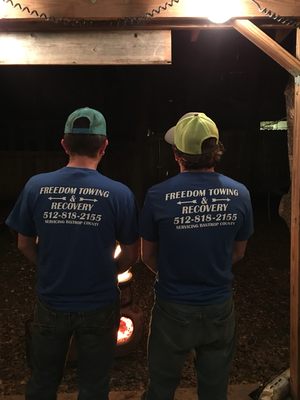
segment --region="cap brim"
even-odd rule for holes
[[[166,133],[164,137],[165,141],[170,144],[173,145],[174,145],[174,137],[175,129],[176,127],[174,126],[170,128]]]

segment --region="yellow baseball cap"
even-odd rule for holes
[[[202,152],[202,145],[203,141],[209,138],[215,138],[218,144],[219,138],[218,128],[215,123],[207,116],[203,113],[195,112],[189,112],[181,117],[175,126],[169,129],[165,135],[165,140],[170,144],[175,145],[178,149],[184,153],[194,155],[200,155]]]

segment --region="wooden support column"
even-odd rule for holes
[[[283,48],[276,42],[248,20],[235,20],[232,24],[234,28],[246,37],[295,77],[293,139],[293,156],[291,173],[292,177],[291,202],[291,258],[290,265],[291,269],[290,278],[290,366],[290,389],[293,400],[300,400],[300,67],[300,29],[297,29],[296,58]]]
[[[290,296],[290,318],[291,322],[290,329],[290,371],[291,375],[290,380],[291,394],[293,400],[300,400],[300,292],[300,205],[300,74],[295,79],[294,117],[293,140],[292,182],[291,199],[291,268],[290,283],[291,287]],[[297,38],[296,53],[298,60],[300,57],[300,30],[297,28]]]

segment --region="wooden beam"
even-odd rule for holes
[[[223,24],[215,24],[208,21],[209,20],[179,18],[175,19],[160,19],[154,18],[143,23],[133,24],[123,24],[116,21],[112,23],[111,21],[95,21],[91,24],[90,22],[75,23],[71,21],[69,23],[63,22],[57,23],[48,22],[41,19],[0,19],[0,32],[38,32],[69,31],[115,31],[132,30],[136,31],[145,30],[191,30],[189,31],[232,29],[231,21]],[[262,19],[258,19],[254,22],[262,29],[275,30],[282,33],[278,35],[280,39],[274,38],[278,41],[283,40],[293,29],[287,25],[279,25],[271,20]]]
[[[295,80],[294,118],[293,141],[292,179],[291,200],[291,265],[290,284],[291,288],[290,303],[290,317],[291,321],[290,328],[290,383],[292,400],[300,400],[300,75]],[[298,28],[297,33],[296,53],[298,60],[300,57],[300,32]]]
[[[26,0],[23,5],[21,10],[19,6],[13,7],[11,1],[15,5],[20,3],[16,0],[4,0],[1,4],[1,12],[2,18],[35,18],[41,15],[45,15],[49,17],[66,18],[114,19],[118,18],[143,16],[148,13],[153,14],[154,17],[163,18],[185,17],[206,18],[203,5],[205,0],[180,0],[176,3],[174,0],[173,6],[167,6],[165,11],[162,7],[167,3],[163,0],[58,0]],[[282,16],[300,16],[300,2],[296,0],[257,0],[262,9],[266,8]],[[238,0],[236,8],[235,18],[243,18],[266,17],[259,10],[256,4],[251,0]],[[171,4],[171,0],[167,2]]]
[[[277,43],[249,20],[240,20],[238,19],[232,22],[232,26],[238,31],[246,37],[258,47],[284,68],[292,75],[296,77],[296,76],[300,75],[300,61]]]
[[[53,32],[27,33],[0,33],[0,65],[100,65],[125,65],[148,64],[171,64],[171,31],[115,31],[113,32]]]

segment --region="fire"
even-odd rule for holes
[[[114,259],[118,258],[118,256],[119,256],[121,252],[121,248],[119,244],[118,244],[115,249],[114,254]]]
[[[133,321],[129,318],[122,316],[120,320],[120,323],[117,338],[117,344],[120,345],[126,343],[131,337],[133,333],[134,328]]]
[[[118,274],[118,283],[124,283],[130,281],[132,277],[132,273],[128,270],[121,274]]]
[[[132,277],[132,273],[128,270],[120,274],[118,274],[118,283],[124,283],[130,281]],[[121,248],[119,244],[118,244],[115,249],[114,255],[114,259],[118,258],[121,252]]]

